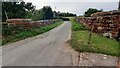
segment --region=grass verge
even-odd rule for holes
[[[117,47],[119,46],[120,42],[119,42],[115,40],[109,39],[100,35],[96,33],[92,33],[91,44],[88,45],[87,42],[88,44],[89,33],[91,33],[87,30],[84,30],[86,29],[82,27],[82,29],[79,28],[84,25],[79,23],[78,25],[78,21],[77,23],[74,18],[70,18],[70,20],[72,23],[72,34],[70,43],[72,47],[76,50],[80,52],[88,52],[99,53],[115,56],[120,56],[119,51],[118,51],[120,48]],[[77,29],[75,28],[78,27]]]
[[[13,35],[6,38],[7,39],[2,40],[2,46],[6,44],[14,42],[25,39],[29,37],[32,37],[46,32],[58,26],[64,22],[62,21],[58,22],[57,22],[53,24],[41,27],[37,28],[33,28],[27,31],[23,31],[20,33],[13,36]]]

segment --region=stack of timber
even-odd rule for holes
[[[120,39],[120,11],[116,10],[115,11],[103,12],[98,12],[91,15],[91,17],[85,17],[77,18],[77,21],[84,24],[88,29],[91,29],[91,26],[93,28],[93,32],[95,32],[104,35],[102,36],[106,36],[110,38]]]

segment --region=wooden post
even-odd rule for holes
[[[89,45],[91,40],[92,32],[94,28],[93,24],[93,20],[91,20],[91,24],[89,25],[91,25],[89,37],[88,41],[88,45]]]
[[[92,34],[93,28],[94,28],[92,24],[91,23],[91,28],[89,36],[88,44],[90,44]]]

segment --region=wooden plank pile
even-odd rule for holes
[[[84,24],[88,29],[92,29],[90,28],[93,27],[93,32],[95,32],[103,35],[107,33],[110,38],[120,38],[119,36],[120,28],[120,11],[110,11],[108,12],[98,12],[91,15],[91,17],[89,17],[77,18],[77,21]]]

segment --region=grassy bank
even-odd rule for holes
[[[26,31],[23,31],[18,34],[12,35],[8,37],[7,38],[2,40],[2,45],[3,45],[17,41],[30,37],[32,37],[46,32],[58,26],[64,22],[62,20],[61,22],[57,22],[53,24],[45,26],[44,26],[37,28],[33,28]]]
[[[70,20],[72,23],[72,32],[71,41],[70,42],[72,47],[76,50],[80,52],[88,52],[99,53],[115,56],[120,56],[120,54],[118,52],[119,49],[118,46],[120,43],[115,40],[109,39],[98,34],[94,33],[92,33],[91,43],[90,41],[91,44],[88,45],[88,41],[89,35],[90,32],[87,30],[85,28],[83,25],[84,24],[78,24],[74,18],[70,18]],[[79,27],[81,27],[82,25],[82,28]]]

